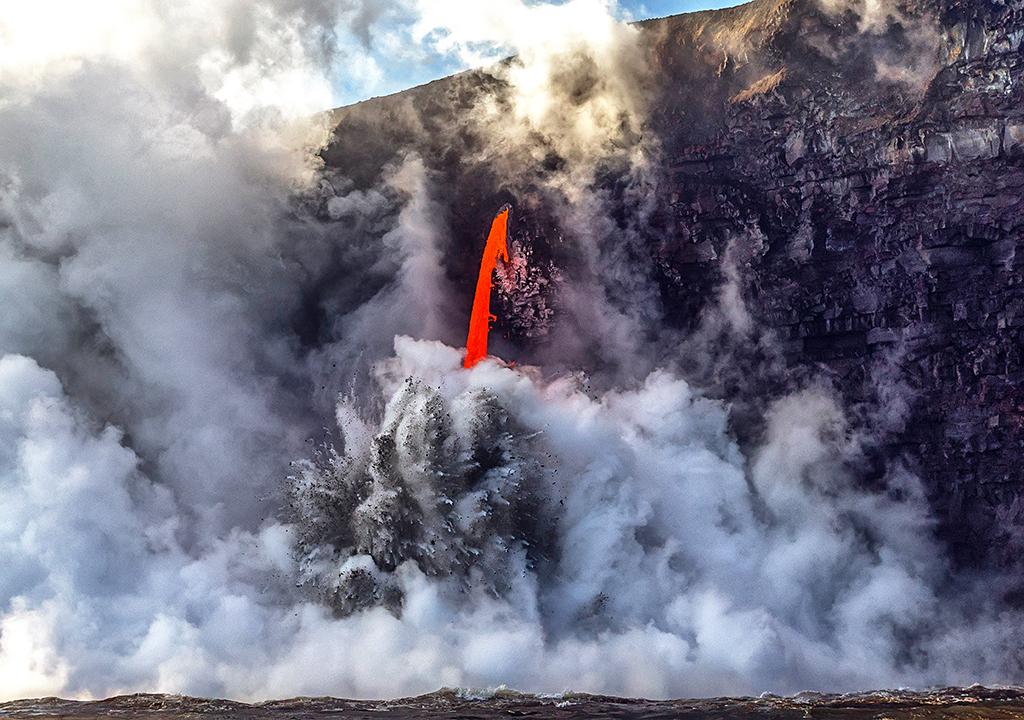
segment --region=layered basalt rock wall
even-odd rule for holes
[[[646,247],[668,326],[695,332],[723,283],[732,283],[758,327],[766,329],[782,357],[785,375],[824,374],[864,416],[864,425],[878,424],[878,454],[884,462],[905,461],[927,482],[945,536],[960,563],[1015,566],[1024,546],[1024,350],[1024,253],[1018,254],[1024,223],[1024,2],[987,0],[908,3],[889,7],[880,20],[855,2],[825,5],[815,0],[760,0],[738,8],[673,17],[640,25],[654,83],[644,133],[657,140],[656,212],[646,220]],[[374,184],[385,166],[414,149],[443,182],[447,226],[467,251],[449,257],[451,277],[472,278],[478,242],[493,210],[507,199],[519,203],[519,238],[557,266],[559,223],[544,209],[544,194],[521,178],[510,184],[481,159],[487,151],[467,118],[482,95],[500,90],[501,82],[486,72],[473,72],[337,112],[338,137],[323,157],[361,186]],[[544,341],[529,332],[511,335],[524,348]],[[738,397],[751,389],[725,383],[718,390]]]

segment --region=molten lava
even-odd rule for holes
[[[488,338],[491,321],[497,318],[490,313],[490,302],[492,287],[492,278],[499,256],[505,263],[509,260],[507,246],[507,235],[510,207],[506,205],[497,215],[492,224],[486,243],[481,263],[471,316],[466,347],[466,355],[463,364],[465,368],[471,368],[487,356]]]

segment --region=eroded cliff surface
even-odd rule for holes
[[[612,159],[597,169],[594,182],[629,240],[599,253],[627,255],[656,290],[658,327],[716,346],[716,332],[732,335],[714,362],[697,361],[680,347],[678,359],[708,391],[734,401],[734,427],[741,440],[754,441],[761,428],[748,407],[807,376],[825,376],[840,390],[860,425],[874,438],[860,474],[865,483],[892,463],[905,463],[925,480],[945,538],[961,564],[1017,567],[1024,544],[1024,404],[1022,350],[1024,257],[1018,258],[1024,178],[1024,3],[989,0],[891,3],[879,14],[873,3],[758,0],[737,8],[641,23],[646,111],[642,126],[624,129],[622,143],[643,142],[652,160],[642,199],[622,182],[623,169]],[[481,105],[502,103],[505,82],[488,71],[475,71],[338,111],[336,139],[323,158],[358,187],[371,188],[387,169],[414,151],[438,180],[435,196],[453,241],[444,268],[469,298],[480,238],[494,210],[508,200],[517,206],[513,237],[542,271],[525,300],[508,297],[500,326],[507,347],[526,360],[546,358],[559,278],[571,282],[574,261],[561,240],[569,228],[547,179],[567,161],[559,147],[528,155],[498,147],[476,119]],[[602,80],[576,71],[569,86],[567,113]],[[751,328],[716,328],[708,320],[711,310],[729,316],[729,302],[750,318]],[[587,347],[581,347],[576,364],[586,365]]]

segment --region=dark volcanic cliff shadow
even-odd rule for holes
[[[1024,523],[1019,455],[1024,439],[1021,392],[1019,218],[1024,146],[1019,53],[1021,19],[1016,11],[990,2],[820,3],[809,0],[761,0],[740,7],[641,23],[648,107],[642,125],[631,130],[643,140],[648,162],[642,178],[614,159],[594,175],[591,191],[600,196],[605,225],[601,235],[582,239],[607,266],[606,296],[613,307],[641,307],[636,355],[684,368],[709,391],[735,403],[733,425],[740,438],[757,439],[765,402],[818,376],[838,388],[863,431],[874,438],[864,473],[867,482],[889,463],[906,463],[923,478],[953,554],[963,566],[1017,568]],[[565,163],[555,150],[515,158],[475,121],[477,108],[508,91],[499,75],[477,70],[336,112],[338,130],[323,158],[366,189],[378,182],[382,169],[414,152],[433,174],[433,196],[450,232],[441,262],[459,301],[468,307],[479,243],[495,208],[508,200],[517,204],[516,232],[545,271],[544,305],[556,311],[544,328],[499,320],[500,352],[524,361],[622,374],[617,356],[558,311],[565,287],[592,270],[579,268],[579,241],[561,187],[548,181]],[[742,302],[752,327],[738,335],[729,329],[712,342],[708,319],[726,302]],[[632,264],[641,280],[622,285],[620,268]],[[460,318],[454,318],[448,339],[459,342]]]

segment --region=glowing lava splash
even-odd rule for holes
[[[491,321],[497,318],[490,313],[490,302],[492,287],[492,278],[499,256],[504,262],[508,262],[507,235],[510,206],[506,205],[499,211],[492,224],[486,243],[481,263],[471,316],[466,347],[466,354],[463,364],[464,368],[471,368],[487,356],[489,330]]]

